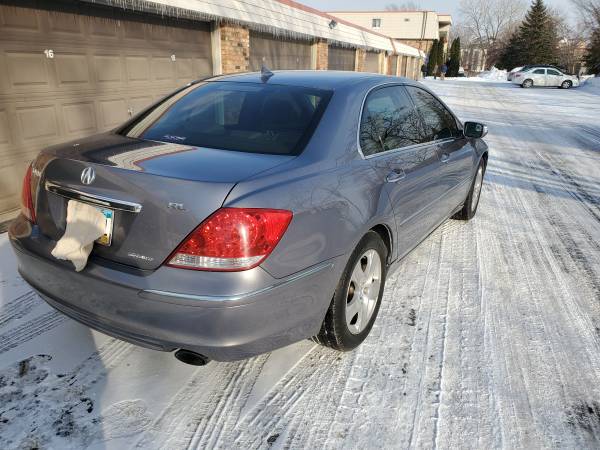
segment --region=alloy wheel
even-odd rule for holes
[[[474,211],[477,207],[482,187],[483,175],[483,167],[484,166],[480,165],[477,172],[475,180],[471,202],[471,210]]]
[[[379,295],[381,285],[382,271],[382,262],[379,253],[373,249],[369,249],[359,258],[353,270],[346,295],[346,324],[349,330],[353,334],[358,334],[362,332],[368,324],[375,309]]]

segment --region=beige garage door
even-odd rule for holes
[[[250,54],[249,63],[251,72],[260,70],[263,63],[270,69],[311,69],[311,43],[306,41],[286,40],[251,31],[250,34]]]
[[[367,72],[375,73],[379,73],[379,53],[373,52],[368,52],[370,51],[366,52],[365,63],[365,67],[364,71]]]
[[[80,14],[4,6],[0,5],[0,214],[17,207],[22,175],[27,164],[42,147],[110,129],[124,122],[128,117],[175,88],[193,80],[212,74],[209,27],[202,23],[178,26],[144,17],[123,16],[128,20],[117,20],[105,17],[111,10],[79,9]]]
[[[346,48],[333,46],[329,46],[328,51],[328,69],[332,70],[355,71],[355,66],[356,50],[352,48]]]

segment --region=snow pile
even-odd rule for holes
[[[507,70],[500,70],[493,66],[489,71],[484,71],[479,74],[476,78],[480,78],[485,80],[494,81],[507,81]]]

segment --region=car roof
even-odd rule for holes
[[[390,76],[378,74],[361,72],[341,71],[294,70],[273,70],[273,75],[264,82],[273,84],[284,85],[308,87],[312,88],[333,90],[355,84],[358,82],[362,83],[371,81],[373,85],[383,82],[400,82],[408,84],[417,84],[412,80],[407,78]],[[222,81],[233,82],[262,83],[260,72],[249,72],[245,73],[223,75],[210,78],[204,81]]]

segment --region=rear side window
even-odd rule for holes
[[[363,108],[359,134],[361,149],[365,156],[420,143],[421,139],[420,134],[421,122],[412,102],[402,87],[398,86],[392,86],[375,90],[368,95]]]
[[[539,74],[543,75],[547,72],[546,71],[545,69],[537,69],[533,71],[533,74]]]
[[[192,86],[179,92],[153,108],[124,131],[127,136],[162,142],[172,142],[188,145],[246,152],[289,155],[299,154],[308,141],[322,114],[331,95],[329,91],[293,86],[228,82],[209,82]]]
[[[445,139],[459,136],[458,126],[454,117],[439,100],[425,90],[411,86],[406,86],[407,91],[409,92],[423,120],[422,142],[427,142],[441,139]]]

